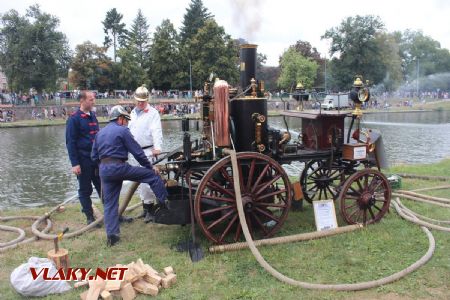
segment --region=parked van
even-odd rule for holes
[[[349,107],[349,94],[344,93],[341,93],[337,94],[330,94],[326,95],[322,103],[321,104],[321,108],[325,110],[329,110],[336,109],[340,108],[340,109]]]

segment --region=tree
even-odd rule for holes
[[[104,91],[110,88],[111,86],[112,63],[110,59],[106,54],[106,49],[88,41],[76,46],[75,55],[71,64],[72,72],[72,76],[71,80],[75,85],[77,87],[81,89],[90,89]]]
[[[150,53],[150,71],[149,76],[155,88],[166,90],[172,88],[179,70],[178,35],[172,23],[166,18],[156,29],[153,36],[153,44]]]
[[[206,21],[214,16],[209,13],[207,8],[203,4],[202,0],[191,0],[185,14],[183,18],[182,25],[180,33],[180,41],[182,46],[195,35],[197,34],[198,30],[204,26]]]
[[[293,48],[304,57],[309,58],[314,61],[318,64],[316,80],[315,79],[314,86],[316,87],[320,87],[318,86],[324,85],[324,72],[326,60],[320,56],[320,54],[315,47],[312,47],[312,46],[309,42],[301,40],[298,40],[295,45],[289,46]]]
[[[20,90],[25,91],[32,87],[40,92],[44,89],[55,89],[58,77],[66,77],[70,60],[70,52],[66,37],[62,32],[56,30],[59,25],[59,19],[51,15],[41,11],[39,5],[34,5],[29,7],[25,16],[20,16],[16,10],[10,10],[1,17],[2,27],[0,31],[0,64],[4,73],[8,79],[8,84],[12,90]]]
[[[283,54],[280,61],[280,75],[278,81],[278,85],[282,88],[290,89],[294,86],[300,81],[306,88],[311,88],[317,75],[318,64],[310,58],[307,58],[301,55],[295,48],[291,47],[286,51]]]
[[[335,55],[332,60],[330,68],[336,87],[340,89],[349,88],[352,84],[354,74],[363,74],[365,78],[369,79],[375,83],[381,82],[385,77],[385,73],[384,66],[380,65],[379,56],[381,49],[379,44],[376,40],[376,35],[384,31],[384,25],[379,17],[370,15],[366,16],[358,16],[354,17],[349,17],[341,22],[340,26],[332,28],[326,31],[321,39],[331,39],[331,45],[330,52],[331,56]]]
[[[389,33],[379,33],[376,37],[376,41],[380,50],[378,54],[379,66],[383,67],[383,69],[385,76],[379,84],[386,90],[393,91],[397,89],[403,80],[402,70],[401,65],[402,64],[400,55],[399,54],[399,46],[394,35]]]
[[[104,27],[105,38],[104,45],[107,48],[113,45],[113,52],[114,62],[116,62],[116,58],[117,44],[124,45],[126,38],[127,32],[125,28],[125,23],[121,22],[123,17],[123,15],[117,12],[116,8],[114,8],[109,11],[106,14],[105,20],[102,23]],[[111,38],[112,35],[112,40]]]
[[[417,66],[419,63],[419,76],[424,76],[436,73],[450,72],[450,54],[448,50],[441,48],[440,43],[428,36],[424,35],[422,31],[417,31],[407,30],[402,33],[398,31],[394,33],[399,46],[399,51],[402,62],[402,69],[405,80],[412,80],[416,78],[417,74]]]
[[[209,19],[202,28],[198,30],[197,34],[193,36],[191,40],[187,43],[186,47],[190,52],[196,54],[192,58],[192,79],[194,88],[201,88],[205,80],[213,73],[232,84],[237,83],[239,74],[238,69],[238,65],[237,46],[228,34],[226,34],[223,27],[219,26],[214,19]],[[192,49],[196,49],[195,53]]]
[[[144,68],[148,63],[149,54],[150,48],[150,41],[149,26],[145,17],[140,9],[139,9],[135,19],[134,18],[133,23],[129,32],[129,46],[138,63]]]
[[[118,50],[118,56],[121,62],[116,64],[117,71],[117,81],[114,86],[120,89],[134,89],[143,84],[149,86],[149,82],[148,75],[146,71],[135,57],[135,53],[132,48],[126,47]]]

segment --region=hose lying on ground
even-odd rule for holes
[[[440,176],[431,176],[412,174],[408,174],[400,173],[398,175],[404,178],[417,179],[433,180],[440,181],[450,181],[450,177]]]
[[[431,187],[416,189],[412,190],[412,192],[427,191],[433,190],[446,189],[450,189],[450,185],[442,185],[444,186],[439,186]]]
[[[0,248],[2,248],[14,244],[18,243],[24,239],[25,239],[25,231],[22,229],[17,227],[13,227],[4,225],[0,225],[0,230],[5,231],[15,232],[19,234],[20,235],[16,238],[10,241],[6,242],[0,242]]]
[[[34,236],[27,239],[22,240],[13,244],[4,247],[0,247],[0,253],[8,250],[13,249],[21,245],[32,242],[37,240],[39,238],[36,236]],[[40,218],[36,216],[9,216],[7,217],[0,217],[0,221],[7,221],[19,219],[29,219],[34,220]],[[50,230],[52,226],[52,222],[48,219],[47,218],[46,226],[43,230],[42,232],[46,233]]]
[[[239,176],[233,176],[236,200],[239,218],[245,238],[253,255],[261,266],[273,276],[279,280],[288,284],[308,289],[330,290],[351,291],[367,289],[380,286],[397,280],[418,269],[431,259],[432,256],[435,249],[435,239],[427,227],[420,227],[428,237],[429,245],[428,252],[416,262],[405,269],[398,272],[387,277],[376,280],[365,282],[349,284],[318,284],[298,281],[288,277],[279,272],[266,262],[256,247],[249,231],[244,212],[240,189]],[[231,158],[233,173],[238,175],[238,166],[236,152],[231,150],[227,151]]]

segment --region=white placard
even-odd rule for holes
[[[354,159],[365,159],[366,157],[366,146],[361,146],[363,147],[355,147],[354,150]]]
[[[323,200],[319,201],[313,201],[314,212],[317,231],[319,231],[337,228],[338,227],[337,222],[335,208],[333,200]]]

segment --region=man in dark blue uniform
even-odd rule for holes
[[[126,180],[149,184],[159,202],[159,206],[164,207],[167,196],[167,191],[164,183],[160,176],[153,168],[139,144],[134,139],[130,131],[127,126],[130,119],[130,115],[121,105],[112,107],[110,115],[110,123],[97,134],[92,150],[91,157],[93,161],[100,163],[99,171],[103,190],[104,216],[105,227],[107,235],[107,243],[110,247],[120,240],[120,231],[118,211],[118,205],[120,193],[123,181]],[[128,153],[132,154],[142,167],[130,165],[126,162],[128,158]]]
[[[80,95],[80,108],[69,117],[66,127],[66,145],[71,163],[72,167],[72,171],[77,177],[79,186],[78,193],[79,198],[82,208],[82,212],[86,215],[88,224],[92,223],[95,219],[93,214],[91,196],[93,191],[92,184],[93,183],[97,192],[100,196],[101,187],[100,183],[100,179],[96,171],[98,165],[92,161],[90,157],[93,143],[96,135],[99,130],[98,122],[94,112],[92,110],[95,104],[95,97],[93,93],[88,91],[82,91]]]

